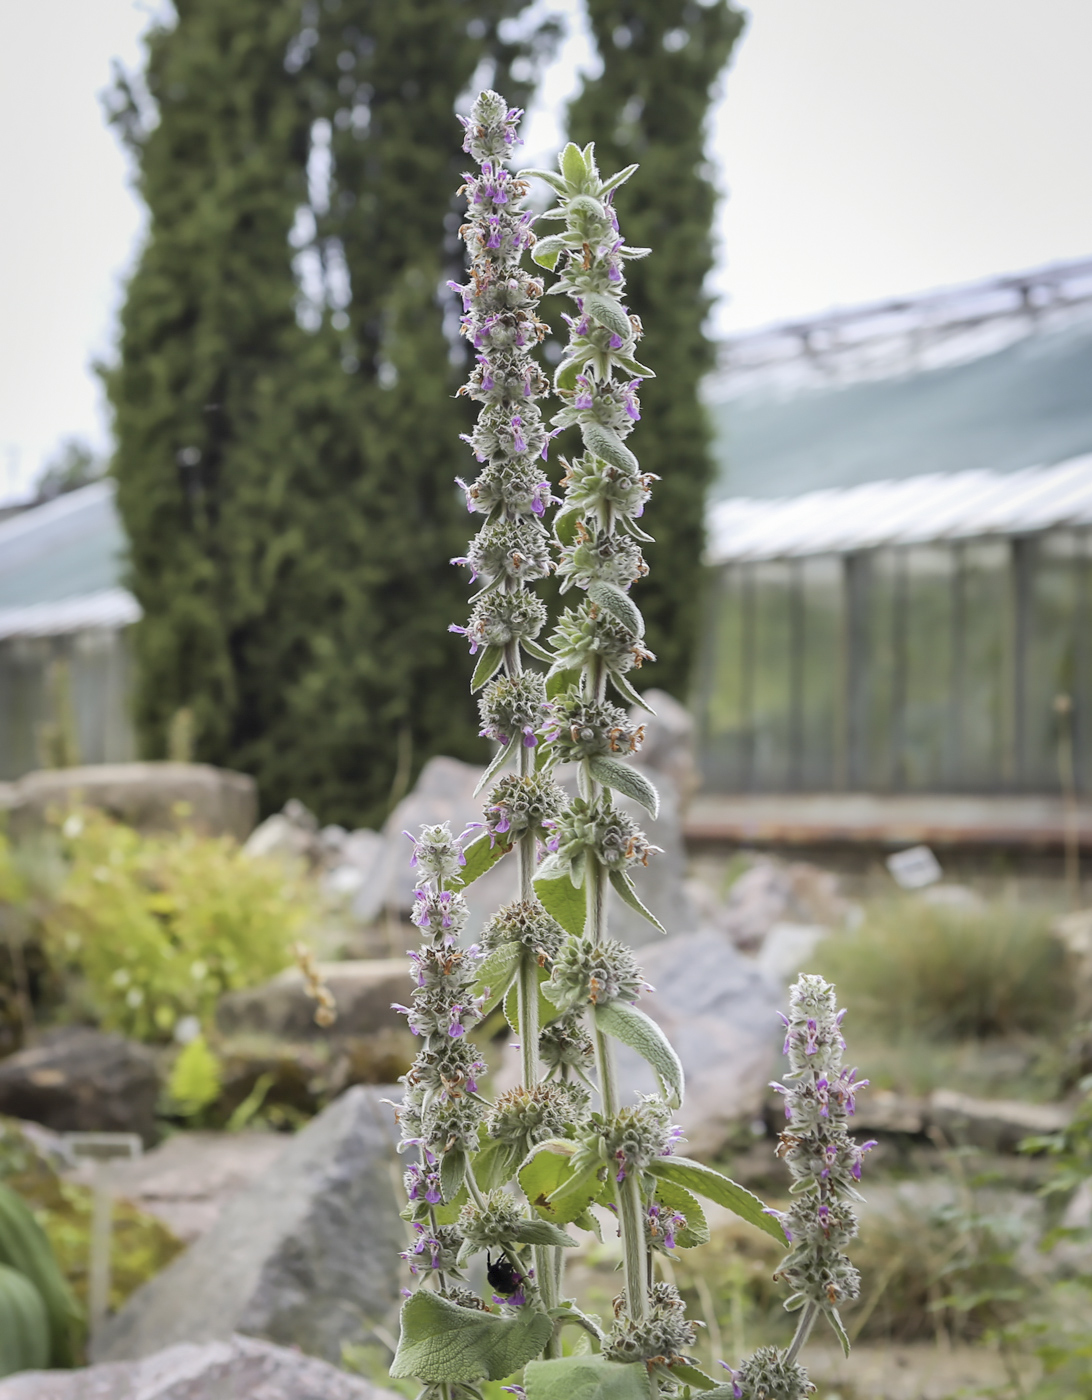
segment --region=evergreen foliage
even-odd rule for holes
[[[570,138],[580,144],[594,139],[598,163],[610,170],[640,161],[640,170],[615,196],[620,219],[633,245],[655,247],[658,256],[634,264],[628,272],[628,306],[643,319],[650,363],[657,377],[642,384],[641,466],[663,478],[656,488],[655,545],[652,578],[639,584],[637,600],[648,623],[648,643],[657,657],[656,684],[686,699],[699,615],[692,602],[700,586],[704,536],[703,497],[712,475],[709,428],[698,395],[700,379],[712,364],[711,347],[702,330],[710,302],[702,287],[714,260],[710,228],[717,196],[704,170],[704,127],[712,88],[743,28],[744,18],[724,0],[586,0],[590,22],[604,66],[602,77],[587,84],[570,109]]]
[[[443,628],[461,611],[461,582],[445,561],[467,542],[466,510],[450,483],[462,454],[454,438],[465,421],[437,294],[443,279],[448,178],[461,168],[451,109],[483,57],[492,51],[503,74],[531,44],[501,43],[496,29],[518,0],[327,1],[326,6],[290,0],[178,0],[177,23],[150,36],[146,102],[120,79],[113,117],[137,156],[150,231],[123,310],[119,364],[106,377],[116,421],[118,502],[131,542],[130,580],[145,615],[137,630],[137,722],[147,756],[163,756],[172,718],[183,706],[193,711],[196,758],[254,773],[266,811],[297,795],[328,821],[376,823],[431,752],[483,757],[467,693],[468,661]],[[320,267],[320,287],[298,285],[298,272]]]

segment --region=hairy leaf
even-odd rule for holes
[[[655,374],[650,368],[633,358],[615,354],[611,357],[618,366],[636,377],[643,379],[656,378]]]
[[[669,1103],[676,1108],[681,1105],[684,1089],[684,1075],[680,1060],[661,1028],[645,1013],[638,1008],[618,1001],[595,1006],[594,1017],[599,1028],[634,1049],[654,1070],[662,1082]]]
[[[537,1146],[519,1169],[520,1184],[532,1206],[542,1217],[558,1224],[576,1223],[600,1193],[602,1167],[594,1167],[585,1172],[573,1174],[571,1160],[577,1144],[566,1140],[552,1139]]]
[[[536,895],[547,910],[568,933],[579,937],[583,932],[586,915],[586,903],[583,889],[574,887],[568,873],[545,879],[535,878],[534,885]]]
[[[534,262],[550,271],[554,270],[559,257],[566,246],[566,238],[562,235],[551,235],[538,240],[532,250],[531,255]]]
[[[621,672],[609,671],[609,678],[613,686],[627,703],[641,707],[651,714],[655,713],[648,701],[638,692],[634,688]]]
[[[658,815],[659,801],[657,790],[641,771],[609,756],[600,754],[592,756],[588,761],[591,774],[602,784],[629,797],[644,807],[654,819]]]
[[[478,796],[484,788],[500,770],[511,756],[518,751],[518,746],[510,742],[506,745],[501,745],[480,778],[474,790],[474,797]]]
[[[504,656],[504,648],[498,645],[491,645],[484,648],[476,664],[472,679],[471,686],[472,694],[480,689],[493,677],[503,664]]]
[[[614,431],[593,420],[580,422],[580,427],[584,442],[588,450],[609,463],[627,471],[636,471],[640,468],[637,459]]]
[[[759,1198],[713,1169],[686,1157],[670,1156],[655,1159],[647,1169],[655,1176],[665,1178],[723,1206],[769,1235],[782,1245],[786,1243],[783,1229],[775,1217],[769,1214]]]
[[[489,1191],[505,1184],[511,1177],[518,1163],[519,1147],[514,1145],[501,1142],[496,1139],[487,1138],[485,1144],[480,1150],[474,1160],[475,1179],[482,1191]]]
[[[552,1334],[553,1324],[546,1314],[528,1309],[516,1317],[503,1317],[459,1306],[422,1288],[404,1303],[401,1315],[401,1331],[397,1351],[390,1369],[391,1378],[417,1378],[425,1382],[472,1382],[480,1379],[501,1380],[515,1372],[540,1353]]]
[[[581,189],[588,176],[588,168],[583,154],[578,146],[571,142],[566,145],[561,154],[559,162],[561,172],[569,188],[577,190]]]
[[[467,1168],[467,1153],[461,1149],[442,1153],[440,1167],[440,1180],[441,1190],[445,1200],[454,1200],[463,1186]]]
[[[574,1247],[579,1243],[570,1236],[557,1224],[545,1219],[540,1218],[521,1222],[513,1227],[512,1238],[516,1243],[549,1246]]]
[[[475,881],[495,864],[509,849],[491,841],[489,833],[483,832],[464,849],[465,865],[461,867],[459,875],[449,882],[455,889],[464,888]]]
[[[609,879],[618,896],[632,909],[648,921],[662,933],[666,935],[667,931],[657,918],[642,903],[630,878],[623,870],[611,870]]]
[[[695,1366],[684,1363],[672,1364],[668,1369],[675,1380],[707,1394],[718,1388],[718,1383]]]
[[[598,1355],[584,1355],[530,1362],[523,1373],[528,1400],[650,1400],[650,1381],[643,1363],[620,1363],[607,1360]]]
[[[588,597],[603,608],[630,630],[639,638],[644,636],[644,621],[640,612],[629,595],[617,586],[607,582],[596,580],[591,582],[587,590]]]
[[[676,1183],[661,1177],[656,1179],[655,1199],[665,1210],[682,1213],[687,1219],[687,1225],[675,1233],[676,1244],[681,1248],[693,1248],[707,1243],[710,1238],[710,1231],[700,1203],[694,1195]]]
[[[505,944],[491,952],[479,966],[472,993],[476,997],[483,995],[486,999],[482,1007],[483,1018],[501,1000],[507,991],[518,967],[520,952],[520,944]]]
[[[624,339],[633,335],[633,328],[621,305],[615,298],[596,293],[587,292],[583,296],[584,311],[615,334]]]
[[[555,171],[537,168],[524,168],[517,173],[517,178],[522,179],[538,178],[550,185],[557,194],[565,195],[567,186],[563,178]]]
[[[640,167],[636,164],[630,164],[610,178],[603,182],[600,188],[600,193],[605,194],[625,183],[636,171]]]

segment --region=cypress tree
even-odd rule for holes
[[[658,376],[642,385],[641,467],[658,474],[650,579],[639,584],[637,600],[648,623],[648,640],[658,659],[655,682],[685,700],[696,641],[697,611],[691,603],[701,584],[701,558],[704,545],[703,492],[711,478],[710,432],[699,396],[700,380],[712,363],[712,348],[702,329],[711,302],[702,288],[713,263],[711,225],[716,196],[704,170],[704,129],[713,86],[743,28],[744,18],[724,0],[586,0],[590,22],[604,67],[601,78],[587,83],[569,110],[570,135],[579,145],[594,139],[600,168],[613,170],[637,161],[641,168],[616,195],[619,218],[631,245],[655,247],[656,256],[627,268],[629,306],[645,324],[641,355]]]
[[[172,716],[185,706],[193,712],[197,758],[255,773],[266,811],[297,795],[327,820],[376,823],[430,752],[483,756],[466,693],[466,658],[440,626],[463,611],[461,580],[439,562],[466,543],[465,511],[450,484],[458,463],[449,428],[462,411],[436,292],[442,280],[449,169],[461,159],[450,116],[454,100],[490,48],[504,68],[522,48],[499,43],[496,30],[516,1],[327,0],[326,6],[289,0],[178,0],[176,25],[151,35],[146,81],[159,121],[148,130],[122,81],[114,116],[136,152],[150,230],[123,309],[119,364],[106,378],[115,417],[119,506],[131,540],[130,582],[145,612],[137,631],[137,719],[145,753],[163,755]],[[317,118],[329,120],[329,195],[316,206],[312,250],[323,259],[326,286],[316,304],[302,305],[289,237],[306,208]],[[420,642],[411,653],[388,642],[407,623]]]

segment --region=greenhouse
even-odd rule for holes
[[[1092,454],[1055,465],[1001,474],[983,470],[906,478],[773,500],[729,499],[714,506],[709,517],[711,581],[704,645],[695,697],[706,792],[824,792],[1053,793],[1092,786]]]

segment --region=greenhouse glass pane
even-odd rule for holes
[[[937,791],[946,787],[945,759],[950,750],[948,732],[952,716],[954,551],[950,545],[925,545],[905,548],[904,652],[896,671],[893,701],[894,785],[898,790]]]
[[[745,566],[735,565],[718,570],[714,580],[708,616],[708,630],[705,642],[709,663],[703,667],[704,693],[699,696],[699,728],[702,735],[701,756],[703,785],[710,790],[729,791],[740,789],[743,773],[742,759],[746,729],[744,642],[747,630],[744,626]]]
[[[790,733],[793,629],[792,618],[793,566],[785,561],[772,561],[754,565],[754,635],[752,651],[753,679],[751,698],[751,720],[752,740],[749,758],[749,789],[756,791],[783,791],[787,790],[790,764]]]
[[[845,748],[844,741],[845,597],[843,560],[837,556],[819,556],[800,561],[799,572],[803,627],[803,654],[800,659],[799,748],[794,757],[794,785],[805,791],[831,790],[845,786]]]
[[[962,642],[953,655],[953,729],[955,749],[949,786],[958,790],[988,792],[1010,785],[1011,679],[1012,580],[1010,547],[1007,541],[973,540],[960,547],[955,588],[960,591],[962,614]]]
[[[1059,787],[1059,741],[1063,724],[1068,726],[1068,719],[1058,715],[1054,702],[1059,695],[1072,696],[1076,680],[1074,644],[1081,540],[1072,532],[1059,529],[1025,542],[1029,549],[1029,624],[1023,670],[1024,717],[1022,739],[1021,787],[1030,791],[1057,791]]]

